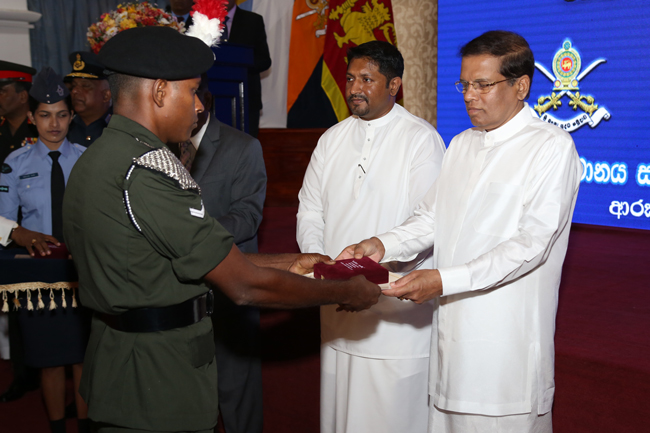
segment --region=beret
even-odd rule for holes
[[[108,71],[145,78],[173,80],[187,79],[198,76],[207,71],[212,65],[214,61],[214,55],[211,49],[198,38],[183,35],[173,28],[158,26],[132,28],[119,33],[106,42],[99,52],[99,60]]]
[[[41,103],[52,104],[56,103],[66,98],[70,94],[62,79],[51,67],[44,67],[34,79],[33,84],[28,94]]]
[[[23,65],[11,62],[5,61],[0,60],[0,82],[5,81],[9,81],[32,82],[32,75],[36,74],[36,69]]]
[[[97,54],[89,51],[75,51],[68,56],[73,69],[63,80],[68,81],[74,78],[99,79],[104,79],[108,78],[104,74],[105,67],[99,60]]]

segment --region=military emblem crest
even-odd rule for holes
[[[307,6],[310,10],[306,12],[300,14],[295,17],[296,21],[307,17],[311,15],[317,14],[317,19],[315,23],[314,22],[315,35],[317,38],[326,34],[326,24],[327,18],[326,14],[328,7],[328,0],[305,0]]]
[[[78,52],[76,55],[76,60],[73,65],[73,70],[75,71],[79,71],[84,69],[85,67],[85,63],[81,58],[81,56]]]
[[[606,108],[598,105],[594,97],[590,94],[580,93],[580,83],[582,79],[599,65],[607,61],[603,58],[597,58],[582,71],[582,62],[580,54],[573,46],[569,39],[565,39],[561,47],[556,53],[553,59],[553,73],[549,72],[541,63],[535,61],[535,67],[553,83],[553,88],[550,95],[540,96],[534,108],[542,120],[556,125],[569,132],[574,131],[587,124],[594,129],[603,119],[609,120],[611,115]],[[556,112],[562,104],[562,98],[566,95],[569,99],[568,105],[574,112],[579,109],[583,112],[569,119],[560,119],[551,114],[551,109]]]

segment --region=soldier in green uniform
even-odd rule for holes
[[[64,236],[78,269],[81,300],[94,314],[80,391],[89,406],[89,416],[98,432],[139,431],[211,431],[217,421],[217,370],[210,314],[211,301],[205,281],[219,288],[237,304],[284,308],[337,303],[345,310],[361,310],[377,302],[381,289],[359,277],[350,282],[314,281],[279,269],[305,273],[315,262],[328,259],[318,255],[243,255],[234,244],[231,234],[205,212],[198,186],[165,144],[187,141],[203,108],[196,94],[202,73],[211,67],[214,53],[201,41],[160,26],[126,30],[108,41],[100,53],[100,60],[112,74],[109,79],[114,100],[114,115],[102,136],[83,154],[69,177],[64,202]]]

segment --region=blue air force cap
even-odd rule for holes
[[[214,55],[211,49],[198,38],[184,35],[172,28],[156,26],[138,27],[126,30],[119,33],[106,42],[99,53],[99,60],[108,71],[134,76],[153,79],[180,80],[196,77],[207,71],[212,65],[214,61]]]
[[[66,98],[70,94],[62,79],[51,67],[44,67],[41,71],[34,79],[32,86],[29,93],[34,99],[41,103],[52,104],[56,103]]]

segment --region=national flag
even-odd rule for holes
[[[328,0],[298,0],[294,2],[291,30],[287,98],[287,112],[289,112],[311,76],[323,53],[325,40],[328,4]]]
[[[345,90],[347,66],[347,59],[346,52],[349,47],[357,46],[375,40],[383,40],[397,46],[397,39],[394,24],[391,0],[329,0],[327,27],[323,56],[323,64],[321,84],[330,101],[339,121],[348,117],[350,113],[345,98]],[[401,88],[396,100],[402,99]]]

